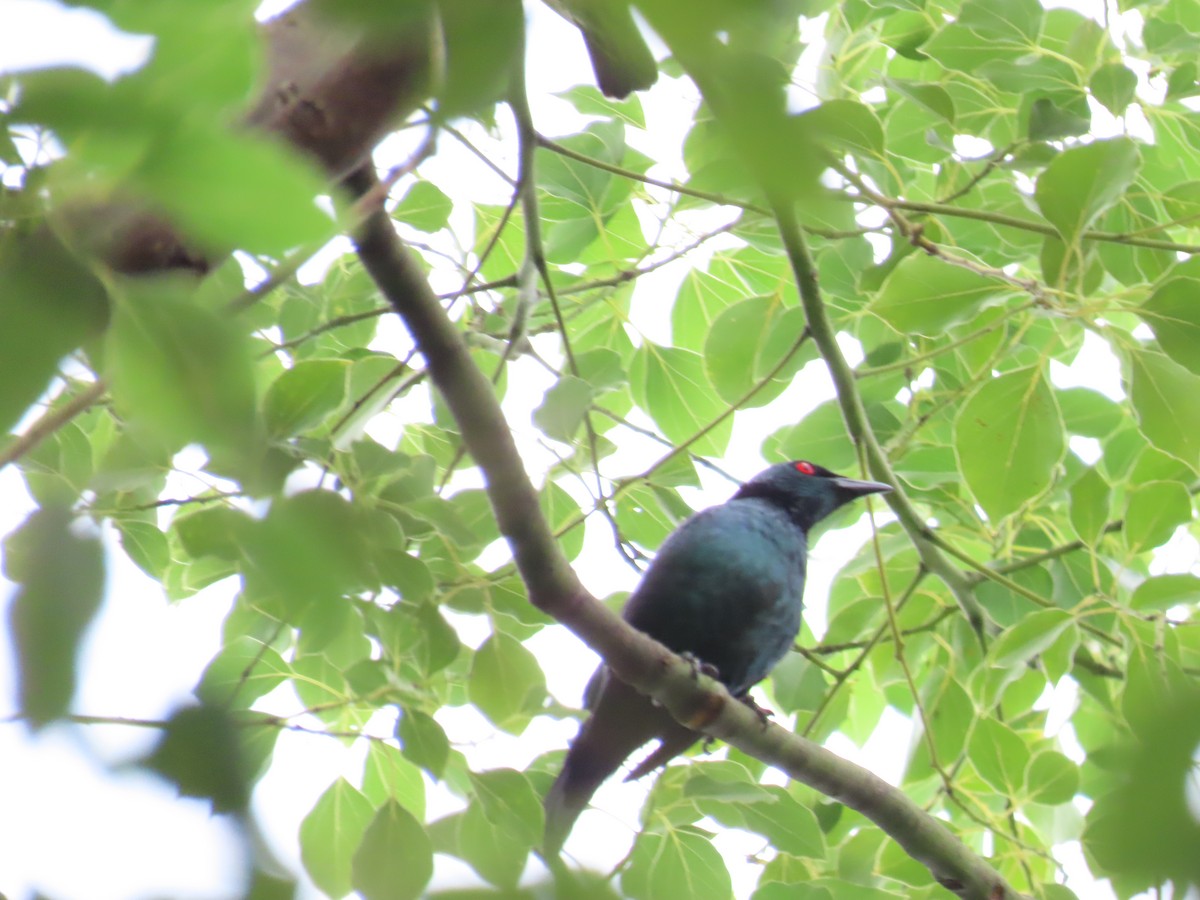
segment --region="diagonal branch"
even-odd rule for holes
[[[911,856],[926,865],[944,885],[970,900],[999,900],[1018,896],[983,859],[969,850],[956,836],[899,790],[868,771],[774,724],[764,725],[758,713],[734,699],[716,680],[694,674],[693,665],[633,628],[589,594],[562,555],[538,505],[537,495],[527,476],[488,379],[471,361],[465,342],[445,314],[413,255],[401,244],[387,216],[377,211],[367,219],[354,239],[365,268],[405,322],[425,359],[431,376],[461,428],[463,440],[483,472],[489,499],[533,604],[562,623],[603,656],[618,676],[658,701],[680,722],[725,741],[864,814],[891,835]],[[367,168],[352,175],[348,187],[360,193],[370,189],[375,177]]]
[[[945,583],[977,632],[982,631],[984,612],[974,595],[970,580],[947,559],[931,535],[929,528],[909,500],[868,423],[853,371],[843,356],[821,298],[814,267],[794,211],[789,204],[776,204],[775,213],[785,250],[794,270],[809,329],[829,369],[846,425],[854,442],[864,450],[873,477],[891,484],[896,489],[884,496],[918,551],[922,564]]]

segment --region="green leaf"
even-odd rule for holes
[[[1142,433],[1157,448],[1179,459],[1193,469],[1200,467],[1200,433],[1192,424],[1200,420],[1200,378],[1161,354],[1148,351],[1131,351],[1130,356],[1131,381],[1130,397]]]
[[[484,815],[494,827],[529,847],[540,845],[544,829],[544,815],[541,801],[538,794],[525,774],[512,769],[495,769],[484,772],[471,774],[471,781],[475,796]]]
[[[280,438],[290,437],[315,427],[340,406],[345,397],[350,362],[342,360],[311,360],[298,362],[279,376],[268,389],[264,401],[264,413],[268,430],[272,436]]]
[[[1136,176],[1140,161],[1136,144],[1126,137],[1094,142],[1067,150],[1047,166],[1036,182],[1035,198],[1042,213],[1055,227],[1068,245],[1073,245],[1094,220],[1123,194]]]
[[[555,95],[571,103],[581,114],[600,116],[606,118],[617,118],[639,128],[645,128],[646,124],[641,103],[635,92],[624,100],[619,101],[605,96],[593,85],[578,85]]]
[[[421,823],[396,800],[387,800],[378,810],[362,836],[362,840],[354,854],[352,865],[352,884],[368,900],[403,900],[420,897],[433,874],[433,847]]]
[[[712,843],[712,835],[692,828],[674,828],[665,833],[643,832],[638,838],[628,865],[621,877],[621,886],[628,895],[636,900],[658,900],[665,897],[687,897],[696,900],[727,900],[733,894],[730,876],[720,855]]]
[[[91,334],[100,332],[107,318],[107,303],[103,285],[48,232],[39,232],[20,240],[4,235],[0,242],[0,359],[4,360],[5,376],[0,385],[0,432],[6,432],[45,389],[62,359]]]
[[[1122,63],[1110,63],[1099,68],[1092,74],[1089,84],[1089,88],[1098,101],[1115,116],[1120,116],[1135,98],[1137,83],[1137,75]]]
[[[971,71],[984,63],[994,60],[1014,59],[1024,51],[996,41],[966,26],[961,20],[943,25],[919,50],[927,54],[950,70]],[[960,101],[956,101],[956,106],[960,108],[960,115],[965,111],[969,116],[970,110]],[[952,88],[957,86],[947,85]]]
[[[1194,374],[1200,375],[1200,305],[1196,302],[1200,293],[1200,280],[1189,278],[1172,278],[1158,287],[1150,298],[1140,309],[1141,316],[1153,330],[1163,351],[1173,360],[1186,368]]]
[[[578,522],[583,515],[579,505],[569,493],[554,481],[548,481],[539,493],[539,504],[552,530],[557,533],[568,524]],[[568,560],[574,560],[583,549],[584,528],[576,527],[562,535],[559,541],[559,546]]]
[[[185,552],[195,559],[211,556],[228,561],[238,561],[242,559],[241,548],[243,542],[248,539],[254,524],[251,517],[239,510],[223,506],[211,506],[180,514],[172,521],[171,530]]]
[[[1044,609],[1029,615],[1003,633],[992,646],[989,652],[993,665],[1006,668],[1024,665],[1050,647],[1073,620],[1070,614],[1063,610],[1053,609]]]
[[[62,425],[39,444],[29,449],[22,458],[22,471],[30,493],[41,506],[69,506],[75,503],[91,481],[92,451],[88,438],[74,421]],[[61,409],[62,403],[57,401],[52,405],[55,410]]]
[[[784,882],[767,880],[766,872],[756,891],[751,896],[751,900],[834,900],[834,894],[829,887],[817,885],[810,882]],[[838,890],[840,897],[843,889],[839,884]],[[781,855],[775,859],[782,859]],[[805,876],[809,874],[805,869]]]
[[[849,100],[826,100],[818,106],[802,113],[796,119],[804,133],[815,141],[836,150],[845,150],[870,156],[882,156],[884,147],[883,132],[879,120],[869,106]]]
[[[182,795],[210,799],[216,812],[243,812],[249,801],[252,770],[243,754],[238,727],[226,709],[210,706],[184,707],[172,714],[157,745],[145,761],[145,765],[171,781]]]
[[[392,212],[393,217],[415,228],[428,233],[433,233],[447,227],[453,206],[452,199],[429,181],[417,181],[410,189]]]
[[[926,708],[929,712],[929,726],[939,758],[957,758],[962,752],[972,725],[977,715],[974,703],[962,684],[953,679],[946,679],[930,702],[926,700]]]
[[[546,392],[542,404],[535,409],[532,415],[533,422],[547,437],[567,443],[572,441],[582,424],[594,397],[594,390],[588,382],[569,374],[564,376]]]
[[[392,392],[386,389],[405,373],[405,367],[390,356],[371,354],[355,359],[351,368],[347,394],[356,402],[354,408],[340,428],[334,439],[334,445],[339,450],[349,450],[361,437],[368,422],[379,414],[392,400]]]
[[[1089,545],[1094,545],[1103,535],[1108,521],[1110,501],[1110,489],[1108,483],[1096,468],[1090,468],[1070,487],[1070,515],[1071,523],[1082,540]]]
[[[484,813],[480,804],[476,802],[470,804],[460,821],[457,834],[459,853],[482,877],[492,884],[502,888],[514,889],[527,863],[529,847],[518,837],[494,826]]]
[[[1021,788],[1024,782],[1024,774],[1029,758],[1029,750],[1024,740],[1005,724],[991,718],[977,720],[970,742],[970,760],[980,775],[1002,794],[1011,794]]]
[[[848,435],[840,407],[836,401],[830,400],[817,406],[795,425],[785,427],[768,437],[764,444],[764,451],[774,458],[782,460],[811,459],[836,472],[852,471],[858,464],[856,449]]]
[[[545,676],[532,653],[516,640],[498,631],[490,636],[475,654],[467,684],[468,695],[472,703],[499,728],[514,734],[520,734],[540,708],[546,694]]]
[[[316,205],[316,196],[327,191],[323,177],[294,151],[265,137],[244,131],[213,127],[173,129],[161,138],[138,172],[138,182],[203,245],[225,249],[238,248],[279,258],[295,246],[331,235],[335,225]]]
[[[118,523],[122,547],[133,562],[149,576],[158,580],[162,579],[166,568],[170,561],[170,552],[166,536],[158,527],[150,523],[133,520],[127,520]]]
[[[787,712],[800,711],[814,711],[820,708],[829,687],[821,669],[798,654],[788,654],[771,672],[771,689],[774,700]]]
[[[378,585],[378,576],[372,564],[369,546],[358,509],[334,491],[312,490],[274,501],[266,518],[246,537],[244,551],[250,563],[246,572],[248,583],[261,579],[286,598],[290,606],[298,611],[314,600],[338,598],[347,593],[373,588]]]
[[[1193,96],[1197,93],[1197,65],[1193,62],[1187,61],[1175,68],[1168,77],[1166,99],[1182,99],[1186,97]]]
[[[710,329],[704,343],[704,364],[707,375],[720,398],[730,404],[742,402],[742,408],[761,406],[771,401],[785,389],[803,361],[802,354],[795,352],[797,342],[804,331],[804,313],[800,307],[784,308],[776,296],[751,298],[732,305],[721,312]],[[777,372],[773,381],[759,389],[748,401],[742,399],[790,354],[792,359]]]
[[[4,541],[4,569],[6,577],[19,584],[9,610],[9,624],[17,658],[19,709],[32,728],[37,729],[67,713],[76,688],[76,665],[80,641],[102,603],[105,571],[102,547],[95,536],[79,536],[71,530],[73,517],[66,508],[50,507],[35,511],[18,530],[10,534]]]
[[[462,649],[457,634],[443,616],[439,607],[431,602],[403,602],[394,604],[388,611],[377,611],[373,619],[376,635],[380,642],[384,662],[393,669],[405,672],[406,677],[414,677],[416,668],[421,677],[427,678],[448,666],[457,658]]]
[[[343,778],[337,778],[321,796],[313,808],[301,823],[299,831],[301,857],[307,872],[317,886],[331,897],[339,898],[350,892],[354,885],[352,881],[352,866],[355,854],[374,815],[374,810],[366,797]]]
[[[231,707],[246,708],[279,685],[291,675],[291,668],[274,649],[251,636],[241,635],[228,642],[207,666],[195,693],[202,702],[217,707]]]
[[[404,756],[400,750],[390,744],[375,740],[369,742],[363,772],[362,793],[377,807],[387,800],[393,800],[399,803],[413,815],[423,820],[425,814],[425,784],[418,766]]]
[[[438,606],[427,601],[417,608],[416,622],[421,638],[418,644],[416,656],[426,675],[431,675],[449,666],[458,655],[462,648],[456,630],[447,622]]]
[[[449,741],[442,727],[430,716],[419,710],[404,707],[397,725],[397,737],[401,743],[403,755],[438,778],[442,776],[450,751]]]
[[[1140,552],[1159,546],[1169,540],[1177,527],[1191,520],[1192,516],[1191,498],[1185,486],[1177,481],[1159,481],[1135,486],[1127,495],[1123,534],[1126,544],[1132,552]]]
[[[954,438],[961,471],[973,494],[992,520],[996,522],[1048,488],[1065,450],[1064,429],[1052,388],[1038,368],[1030,367],[1001,375],[986,382],[964,403],[955,421]]]
[[[1091,118],[1086,95],[1081,92],[1067,96],[1062,102],[1056,102],[1048,97],[1040,97],[1034,101],[1030,109],[1027,136],[1030,141],[1054,141],[1087,134],[1091,127]]]
[[[105,365],[116,406],[122,414],[176,448],[195,440],[216,450],[251,449],[255,438],[256,402],[253,369],[248,343],[230,321],[194,303],[175,281],[176,290],[150,290],[144,287],[119,298],[107,336]]]
[[[1200,693],[1193,684],[1179,683],[1156,688],[1137,728],[1116,733],[1120,776],[1109,790],[1098,789],[1095,804],[1088,813],[1082,843],[1096,874],[1110,875],[1140,886],[1152,887],[1171,877],[1181,884],[1200,884],[1200,862],[1194,849],[1200,844],[1200,827],[1190,803],[1188,783],[1195,775],[1195,750],[1200,741]]]
[[[958,20],[963,25],[980,35],[985,36],[1000,44],[1006,44],[1023,51],[1031,49],[1037,42],[1044,13],[1041,5],[1034,0],[1020,0],[1010,3],[1005,0],[967,0],[962,5]]]
[[[1067,431],[1073,434],[1102,439],[1107,437],[1117,430],[1125,419],[1126,413],[1120,405],[1099,392],[1086,388],[1079,387],[1060,390],[1056,392]]]
[[[716,395],[704,371],[703,359],[699,354],[673,347],[662,347],[646,341],[638,350],[631,366],[630,377],[636,402],[648,413],[665,436],[675,444],[692,439],[702,429],[707,428],[727,407]],[[692,444],[695,453],[718,456],[722,454],[732,432],[732,417],[728,417]]]
[[[986,301],[1010,290],[1009,286],[1000,280],[980,275],[960,266],[952,265],[936,257],[918,253],[906,256],[887,278],[871,308],[877,315],[902,334],[916,333],[936,337],[947,328],[967,318],[981,308]]]
[[[594,396],[619,387],[627,383],[628,378],[624,368],[621,355],[614,350],[606,348],[596,348],[576,354],[576,361],[579,371],[579,376],[591,386]]]
[[[1063,754],[1052,750],[1043,750],[1031,758],[1025,779],[1025,792],[1032,802],[1054,805],[1069,802],[1075,795],[1079,786],[1079,768]]]
[[[451,0],[438,8],[440,23],[439,44],[444,40],[446,61],[444,68],[439,64],[438,113],[448,121],[466,114],[478,117],[482,126],[494,126],[490,107],[503,98],[507,89],[506,78],[523,47],[524,22],[521,8],[506,4],[480,4],[467,0]],[[418,11],[424,8],[419,4],[406,4],[409,9]]]
[[[949,123],[953,123],[955,116],[953,100],[948,92],[940,85],[932,83],[921,83],[889,78],[885,80],[887,87],[918,103],[926,109],[935,114]]]
[[[1139,611],[1164,611],[1176,606],[1200,604],[1200,578],[1190,574],[1167,574],[1149,578],[1142,582],[1134,591],[1130,601],[1130,608]]]
[[[375,559],[383,583],[397,592],[404,600],[414,603],[426,601],[431,597],[435,587],[433,575],[425,561],[394,548],[381,551]]]
[[[766,789],[776,802],[770,803],[752,803],[743,808],[745,827],[765,836],[775,850],[801,857],[822,860],[827,856],[825,840],[815,815],[811,810],[782,788],[772,786]]]

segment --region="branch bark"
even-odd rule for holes
[[[949,889],[968,900],[1008,900],[1019,896],[990,865],[903,793],[870,772],[774,724],[763,724],[757,713],[732,698],[718,681],[694,673],[693,666],[623,621],[584,588],[559,549],[538,505],[536,492],[526,474],[490,382],[469,358],[467,346],[439,303],[415,258],[399,239],[387,214],[379,210],[369,215],[353,239],[365,267],[408,328],[424,357],[433,382],[458,422],[465,444],[484,473],[487,492],[501,531],[508,542],[532,603],[567,627],[601,655],[619,677],[663,704],[679,722],[725,741],[856,810],[875,822]],[[371,190],[376,176],[366,166],[348,179],[347,186],[358,195]]]

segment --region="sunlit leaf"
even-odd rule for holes
[[[1074,242],[1093,220],[1119,197],[1136,175],[1139,161],[1137,146],[1130,139],[1118,138],[1078,146],[1066,151],[1048,166],[1038,180],[1035,196],[1042,213],[1055,227],[1068,244]]]
[[[1130,366],[1132,371],[1130,392],[1132,403],[1141,431],[1153,445],[1179,459],[1194,469],[1200,468],[1200,436],[1191,425],[1200,415],[1200,378],[1161,354],[1146,351],[1131,353]]]
[[[1054,471],[1065,450],[1062,421],[1053,392],[1043,373],[1034,367],[1000,375],[984,383],[963,405],[955,420],[955,447],[964,478],[980,504],[992,519],[998,519],[1011,513],[1050,486]]]
[[[77,656],[83,634],[101,606],[105,569],[101,545],[95,537],[77,534],[71,529],[72,515],[65,509],[52,507],[36,512],[4,540],[4,576],[20,585],[10,607],[8,617],[18,663],[18,699],[22,713],[32,727],[38,728],[67,713],[76,688]]]
[[[271,385],[264,400],[264,412],[268,429],[275,436],[288,437],[312,428],[340,406],[345,396],[349,363],[339,360],[313,360],[300,362],[280,375]]]
[[[1200,578],[1191,574],[1167,574],[1153,577],[1142,582],[1135,590],[1130,601],[1130,608],[1137,610],[1166,610],[1172,607],[1200,602]]]
[[[394,800],[387,800],[379,808],[363,834],[361,842],[354,853],[352,867],[352,882],[357,891],[370,900],[402,900],[421,896],[433,873],[433,852],[429,839],[420,822],[403,806]]]
[[[475,653],[467,686],[470,699],[496,726],[519,735],[540,707],[545,694],[545,677],[533,654],[516,640],[501,633],[495,633]]]
[[[366,797],[344,779],[339,778],[321,795],[316,804],[301,823],[299,832],[301,857],[309,877],[324,891],[332,897],[342,897],[352,889],[352,863],[364,834],[374,818],[374,811]]]
[[[1197,308],[1196,298],[1200,295],[1200,280],[1189,278],[1176,278],[1163,283],[1140,309],[1141,314],[1154,331],[1159,343],[1169,357],[1195,374],[1200,374],[1200,312]]]
[[[714,426],[714,422],[726,407],[715,394],[704,371],[702,357],[692,352],[671,347],[662,347],[646,342],[639,350],[631,367],[630,376],[636,402],[649,413],[666,437],[676,442],[694,438],[702,429],[705,433],[693,445],[698,452],[719,454],[728,441],[733,422],[728,417]]]
[[[685,896],[697,898],[728,898],[732,892],[729,874],[709,835],[691,828],[675,828],[666,833],[643,833],[635,845],[628,869],[622,874],[621,885],[630,897],[646,900],[667,896]]]
[[[1009,287],[998,279],[982,276],[965,268],[954,266],[932,256],[914,254],[905,258],[886,280],[873,305],[873,311],[899,332],[934,335],[968,317],[990,299],[1007,291]]]

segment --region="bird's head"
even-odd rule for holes
[[[892,491],[891,487],[883,483],[853,479],[838,475],[819,465],[803,460],[774,464],[742,485],[734,498],[758,497],[783,507],[802,528],[808,529],[842,505],[856,498],[867,494]]]

